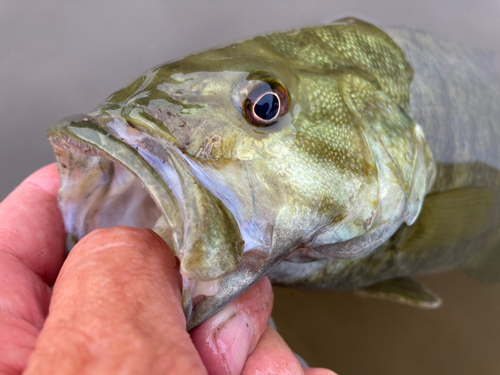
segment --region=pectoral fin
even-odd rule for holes
[[[460,189],[437,193],[427,196],[421,213],[416,223],[412,226],[407,228],[396,246],[400,248],[405,248],[406,252],[413,253],[426,251],[440,247],[451,246],[476,237],[485,232],[491,224],[492,214],[492,208],[494,201],[493,190],[480,188],[471,188],[469,189]]]
[[[479,252],[461,266],[462,270],[471,277],[485,284],[500,283],[500,234],[497,235],[489,239],[484,250]]]
[[[438,296],[418,282],[410,278],[396,278],[389,280],[383,281],[356,291],[357,294],[364,297],[371,297],[389,300],[409,305],[415,307],[429,309],[438,308],[442,302]]]

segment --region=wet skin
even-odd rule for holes
[[[183,282],[183,305],[191,328],[206,320],[272,270],[270,278],[276,284],[302,288],[335,290],[358,289],[385,280],[435,272],[464,264],[481,248],[484,260],[477,260],[472,272],[494,255],[499,243],[498,226],[498,159],[498,106],[490,99],[498,96],[498,85],[487,78],[468,55],[418,34],[400,30],[388,30],[389,36],[374,26],[349,18],[335,24],[261,36],[240,43],[194,55],[153,69],[110,97],[91,114],[72,116],[53,125],[48,134],[57,154],[62,181],[60,200],[70,246],[94,228],[122,224],[151,227],[162,236],[179,258]],[[281,101],[276,117],[266,123],[255,121],[255,108],[248,104],[268,92]],[[408,290],[414,284],[398,283],[397,300],[432,306],[424,291],[415,299]],[[454,62],[456,55],[461,57],[458,68]]]

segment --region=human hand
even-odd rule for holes
[[[269,280],[265,278],[214,316],[188,334],[181,306],[181,283],[175,258],[162,239],[150,230],[122,227],[94,231],[79,242],[65,260],[64,231],[61,215],[57,207],[58,173],[54,164],[35,172],[0,204],[0,374],[81,374],[257,374],[281,374],[332,375],[332,371],[321,369],[303,369],[280,335],[267,325],[272,308],[273,296]]]

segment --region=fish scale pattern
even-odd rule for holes
[[[406,110],[409,102],[409,89],[413,74],[413,70],[406,61],[402,51],[389,36],[379,29],[371,25],[361,22],[342,25],[337,24],[316,28],[307,28],[295,33],[278,33],[269,35],[267,39],[280,53],[290,58],[296,64],[317,70],[320,66],[324,73],[342,74],[347,71],[358,70],[365,74],[367,78],[376,81],[382,91],[388,95]]]
[[[305,198],[308,206],[316,206],[319,214],[329,212],[334,220],[340,220],[344,212],[345,204],[354,204],[354,200],[361,196],[368,196],[369,200],[376,201],[376,193],[366,188],[373,185],[377,176],[375,161],[354,116],[349,110],[342,96],[341,87],[335,79],[313,74],[302,78],[303,96],[308,99],[308,104],[294,123],[297,130],[292,147],[287,147],[274,155],[275,169],[281,172],[295,189],[298,185],[305,187]],[[350,185],[344,182],[351,181]]]

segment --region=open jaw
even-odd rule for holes
[[[189,330],[220,310],[228,303],[244,292],[269,271],[275,263],[261,252],[249,251],[243,255],[243,242],[239,228],[231,212],[198,181],[191,174],[172,140],[151,136],[144,132],[140,132],[121,118],[107,115],[97,116],[78,115],[61,120],[49,129],[48,136],[54,148],[58,163],[61,180],[59,202],[66,228],[68,249],[72,248],[77,241],[94,229],[120,225],[151,228],[164,239],[179,259],[183,283],[183,306]]]

